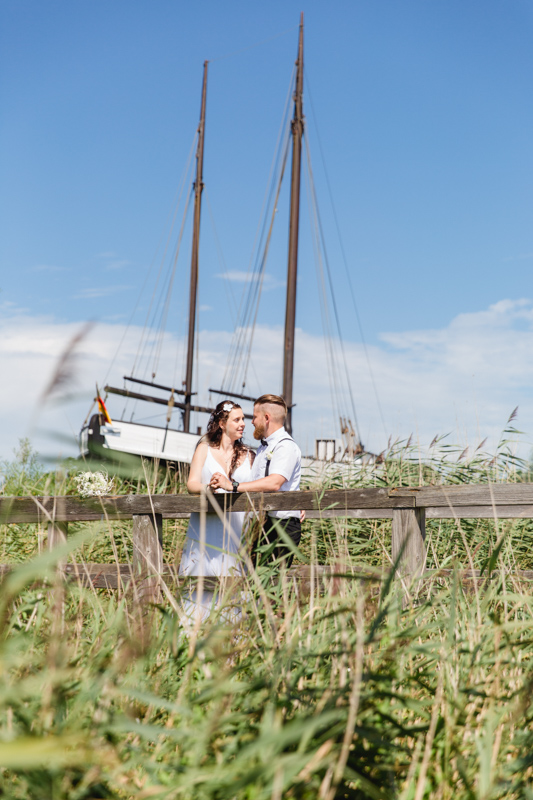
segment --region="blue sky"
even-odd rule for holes
[[[198,121],[203,60],[210,59],[204,176],[206,187],[202,235],[199,326],[205,339],[232,330],[226,290],[239,294],[243,283],[219,277],[247,270],[296,53],[299,12],[305,13],[305,108],[309,142],[344,338],[355,361],[350,362],[358,417],[365,443],[379,451],[389,435],[408,436],[415,428],[422,439],[452,430],[455,438],[494,436],[514,407],[520,405],[519,422],[528,433],[533,429],[529,352],[531,301],[533,166],[531,151],[533,112],[533,6],[530,2],[393,0],[247,2],[21,2],[4,1],[0,9],[0,73],[2,104],[0,136],[0,293],[4,346],[4,411],[18,398],[10,423],[0,423],[0,455],[7,458],[18,437],[26,434],[45,375],[70,335],[88,319],[96,322],[71,398],[48,424],[74,432],[96,381],[104,379],[115,348],[137,303],[133,324],[141,326],[151,294],[150,284],[138,298],[169,216]],[[318,343],[322,334],[307,207],[303,202],[297,326],[303,331],[299,407],[302,436],[324,435],[334,423],[326,411],[329,394],[311,356],[306,363],[303,334]],[[259,317],[263,337],[255,361],[261,364],[283,321],[287,197],[282,195],[268,269],[269,279]],[[168,333],[176,339],[184,332],[188,238],[187,232]],[[345,273],[321,155],[324,159],[373,374],[371,381]],[[279,371],[274,359],[267,380],[276,384]],[[31,330],[48,342],[49,348],[36,347]],[[313,418],[317,405],[324,409],[319,426]],[[208,379],[199,375],[204,393]]]

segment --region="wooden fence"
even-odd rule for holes
[[[182,495],[130,495],[84,499],[69,496],[49,497],[0,497],[0,524],[36,523],[48,527],[48,543],[51,548],[66,540],[69,522],[108,520],[133,520],[133,559],[131,564],[72,564],[62,567],[66,573],[73,573],[96,587],[116,588],[122,582],[132,578],[142,587],[142,595],[147,600],[157,598],[159,578],[167,576],[179,581],[170,566],[163,564],[162,545],[162,519],[186,518],[190,513],[216,508],[221,514],[231,511],[305,510],[308,518],[344,517],[362,519],[392,519],[391,565],[398,560],[398,574],[406,583],[422,576],[426,570],[425,519],[533,519],[533,484],[513,484],[433,486],[406,488],[367,488],[324,491],[304,491],[262,494]],[[521,571],[520,578],[533,580],[533,571]],[[4,572],[11,566],[3,565],[0,569]]]

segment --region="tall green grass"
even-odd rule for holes
[[[55,576],[53,560],[66,557],[64,551],[50,554],[28,545],[35,559],[19,566],[4,580],[0,601],[0,791],[4,797],[81,800],[92,798],[171,798],[218,800],[346,798],[456,799],[533,798],[533,609],[530,588],[504,573],[527,561],[527,528],[483,520],[453,538],[454,523],[437,524],[429,536],[435,563],[460,566],[466,546],[479,564],[484,546],[502,570],[498,579],[464,589],[457,572],[448,582],[427,584],[407,608],[397,582],[366,583],[355,577],[329,579],[323,592],[305,597],[285,573],[274,582],[251,583],[241,599],[242,618],[230,624],[224,605],[199,629],[187,635],[173,604],[166,601],[155,610],[150,641],[140,638],[131,596],[61,584]],[[313,564],[342,560],[347,575],[361,563],[386,563],[388,525],[358,521],[326,521],[307,522],[302,555]],[[382,471],[356,476],[354,485],[415,482],[423,469],[423,481],[449,481],[454,463],[421,465],[413,450],[393,453]],[[127,530],[113,526],[81,526],[70,545],[70,558],[129,556]],[[520,480],[525,470],[489,456],[482,467],[480,459],[471,467],[473,480]],[[35,526],[2,526],[2,535],[19,528],[3,549],[7,560],[22,561],[12,550],[35,535]],[[50,480],[58,494],[71,491],[69,474],[31,476],[31,487]],[[22,479],[17,493],[29,494],[30,478]],[[125,538],[115,556],[108,540]],[[237,602],[233,592],[226,605]]]
[[[494,453],[486,453],[480,446],[472,452],[448,443],[446,437],[435,438],[428,452],[423,454],[411,440],[391,442],[381,464],[362,465],[357,471],[339,471],[325,480],[309,480],[307,485],[319,489],[349,487],[380,487],[501,483],[513,483],[533,480],[531,464],[516,456],[515,451],[520,432],[513,427],[512,415]],[[533,520],[468,519],[462,520],[428,520],[426,524],[426,543],[429,569],[448,568],[456,562],[482,569],[488,564],[498,544],[502,541],[509,569],[533,570]],[[308,535],[304,540],[303,549],[310,556],[310,546],[314,543],[314,554],[321,564],[337,558],[341,542],[345,542],[351,558],[363,564],[390,567],[391,521],[385,520],[324,519],[306,523]]]

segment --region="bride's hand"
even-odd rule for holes
[[[209,487],[214,491],[218,489],[231,489],[232,487],[231,483],[227,477],[221,473],[219,472],[213,474],[209,483]]]

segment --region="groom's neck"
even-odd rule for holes
[[[285,426],[283,424],[275,423],[271,420],[268,425],[268,427],[265,431],[265,438],[267,438]]]

